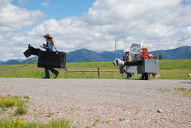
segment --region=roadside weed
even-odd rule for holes
[[[15,111],[15,115],[23,115],[27,113],[27,109],[25,105],[21,105],[20,107],[19,105]]]
[[[63,120],[57,121],[52,121],[47,124],[33,123],[28,123],[23,120],[19,119],[11,121],[0,121],[0,128],[77,128],[72,126],[71,126],[68,121]]]
[[[1,108],[5,108],[16,107],[21,106],[25,104],[25,102],[18,97],[16,96],[7,96],[5,97],[0,97],[0,106]]]

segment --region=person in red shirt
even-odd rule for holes
[[[142,51],[140,55],[140,58],[143,59],[149,59],[152,57],[150,57],[148,52],[148,48],[144,46],[142,46]],[[141,79],[144,80],[148,80],[149,76],[149,74],[147,73],[142,73]]]
[[[152,59],[154,56],[148,53],[148,48],[144,46],[142,46],[142,51],[140,55],[140,58],[143,59]],[[143,73],[141,77],[142,80],[148,80],[149,78],[149,73]],[[153,74],[153,76],[154,76],[154,75]]]
[[[147,49],[144,45],[144,47],[142,47],[142,51],[140,55],[141,59],[151,59],[153,56],[148,53],[148,47]]]

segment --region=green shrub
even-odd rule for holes
[[[15,111],[15,115],[23,115],[27,113],[27,109],[25,105],[21,105],[20,107],[19,105]]]
[[[24,99],[29,99],[29,96],[23,96]]]

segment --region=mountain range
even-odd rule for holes
[[[67,62],[89,62],[106,61],[111,61],[115,59],[113,58],[120,58],[124,55],[123,50],[117,50],[116,55],[111,51],[97,52],[86,49],[81,49],[67,53]],[[184,47],[179,47],[175,49],[163,50],[152,51],[149,53],[159,56],[163,57],[161,58],[164,59],[191,59],[191,46],[182,46]],[[12,60],[14,59],[10,60],[6,61],[7,62],[0,61],[0,65],[4,65],[19,64],[26,64],[37,63],[37,57],[31,57],[31,58],[24,60],[20,59]]]
[[[151,54],[162,55],[163,59],[191,59],[191,46],[182,46],[184,47],[175,48],[177,49],[165,50],[159,50],[151,52]]]

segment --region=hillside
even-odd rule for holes
[[[191,59],[191,46],[182,46],[184,47],[175,48],[177,49],[165,50],[160,50],[151,52],[152,54],[161,55],[162,55],[163,59]]]
[[[15,64],[19,64],[23,63],[18,60],[9,60],[5,62],[1,62],[0,64],[3,65],[9,65]]]
[[[116,56],[115,56],[114,51],[108,51],[100,52],[96,52],[85,49],[79,49],[81,50],[72,51],[74,52],[69,52],[67,55],[67,62],[88,62],[105,61],[112,61],[115,57],[119,58],[120,58],[124,55],[123,50],[118,50]],[[160,50],[149,52],[152,54],[154,54],[158,56],[161,55],[162,57],[162,59],[191,59],[191,46],[185,46],[174,49],[166,50]]]
[[[32,64],[37,63],[37,61],[38,57],[32,57],[28,59],[27,59],[22,62],[22,64]]]
[[[69,52],[67,55],[67,62],[91,62],[102,61],[106,61],[104,57],[99,54],[99,53],[85,49],[79,49],[81,50],[72,51],[74,52]]]

